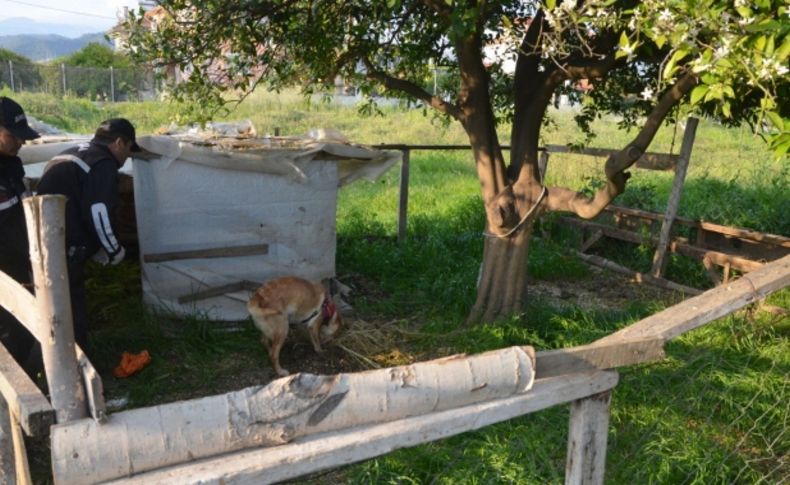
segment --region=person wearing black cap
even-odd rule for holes
[[[135,127],[125,118],[112,118],[101,123],[91,141],[66,150],[50,160],[38,184],[37,194],[61,194],[67,196],[66,213],[66,246],[75,340],[83,349],[87,349],[87,307],[84,270],[85,264],[89,258],[105,265],[116,265],[124,259],[125,252],[115,235],[111,215],[119,203],[118,180],[118,171],[133,152],[141,151],[136,142]]]
[[[8,97],[0,97],[0,270],[22,284],[30,284],[30,264],[28,240],[22,198],[28,195],[23,179],[25,174],[21,160],[17,155],[25,141],[38,138],[39,134],[28,125],[26,116],[21,106]],[[35,339],[16,318],[0,306],[0,340],[18,363],[25,364],[35,344]]]

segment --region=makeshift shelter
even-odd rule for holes
[[[400,160],[400,152],[381,151],[344,142],[338,135],[321,130],[312,137],[252,137],[191,134],[139,137],[138,143],[147,151],[133,162],[134,197],[144,299],[148,306],[182,315],[197,315],[216,320],[241,320],[247,318],[246,303],[250,290],[266,280],[288,274],[319,280],[335,276],[335,230],[337,189],[361,177],[375,179]],[[25,163],[43,162],[80,139],[24,147],[22,156]]]

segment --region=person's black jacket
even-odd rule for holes
[[[8,274],[19,282],[28,282],[29,254],[28,240],[24,212],[22,204],[22,197],[26,189],[23,182],[24,172],[21,160],[17,157],[0,155],[0,270]]]
[[[105,146],[91,141],[65,151],[53,158],[47,166],[39,182],[37,190],[38,195],[51,194],[62,194],[68,198],[66,209],[66,240],[67,248],[82,248],[87,258],[103,248],[111,259],[122,250],[113,230],[110,215],[119,204],[118,183],[118,172],[119,166],[109,149]]]

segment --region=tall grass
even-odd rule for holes
[[[473,300],[482,250],[483,215],[473,159],[467,152],[414,152],[412,156],[408,238],[402,245],[396,241],[398,175],[393,170],[375,183],[356,183],[339,191],[337,223],[337,271],[340,279],[353,285],[356,317],[377,324],[395,322],[410,333],[392,342],[392,353],[405,354],[408,360],[528,344],[544,350],[588,343],[672,304],[675,300],[646,295],[615,308],[593,310],[532,299],[527,312],[493,324],[468,327],[461,324]],[[742,312],[675,340],[667,347],[668,359],[662,363],[621,369],[621,382],[614,391],[607,466],[608,483],[783,483],[790,477],[786,433],[790,410],[790,321],[765,314]],[[139,267],[126,261],[118,268],[92,268],[90,283],[92,357],[105,378],[108,397],[128,396],[132,407],[228,391],[268,379],[266,356],[249,321],[236,332],[221,332],[214,323],[197,318],[177,321],[146,313],[140,304]],[[563,481],[569,410],[562,406],[441,441],[397,452],[336,472],[331,480],[352,483],[559,483]],[[788,162],[772,159],[762,145],[744,130],[726,129],[703,120],[699,128],[680,214],[788,235]],[[298,97],[255,94],[226,119],[250,118],[260,133],[302,134],[316,127],[335,128],[360,143],[465,143],[461,129],[428,120],[417,110],[382,106],[383,117],[361,118],[353,108],[305,101]],[[97,105],[80,100],[14,95],[32,115],[72,131],[88,133],[105,117],[122,114],[136,122],[141,133],[151,132],[178,114],[178,107],[156,103]],[[576,259],[562,241],[542,237],[531,244],[529,267],[531,279],[565,282],[570,289],[598,278]],[[582,188],[594,185],[603,161],[571,155],[551,158],[548,182]],[[631,205],[660,210],[665,202],[672,176],[637,170],[624,197]],[[122,350],[149,349],[155,360],[140,375],[121,381],[108,376]],[[565,143],[576,139],[568,111],[553,112],[558,127],[544,136],[547,143]],[[630,138],[605,119],[596,146],[617,147]],[[662,128],[653,151],[670,151],[672,126]],[[769,299],[775,305],[790,308],[790,290]]]

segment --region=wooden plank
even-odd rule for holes
[[[689,299],[597,341],[594,343],[613,343],[653,337],[659,337],[666,340],[671,339],[721,317],[727,315],[776,291],[790,285],[790,254],[740,278]]]
[[[0,270],[0,305],[20,321],[24,327],[28,329],[37,339],[41,340],[40,321],[36,306],[35,297],[19,283]]]
[[[590,236],[587,240],[583,242],[579,249],[579,251],[583,253],[585,252],[604,236],[603,231],[597,228]]]
[[[726,226],[709,222],[692,219],[684,217],[677,217],[675,222],[694,228],[699,228],[710,232],[752,241],[786,248],[790,248],[790,238],[784,236],[767,233],[763,233],[749,229],[743,228]],[[610,204],[605,209],[606,212],[615,214],[619,213],[635,217],[657,221],[664,220],[664,214],[660,214],[632,208]]]
[[[43,394],[14,359],[5,347],[0,342],[0,392],[27,435],[32,436],[45,436],[49,434],[49,428],[55,421],[55,413],[49,402]]]
[[[679,160],[675,168],[675,175],[669,198],[667,204],[667,208],[659,234],[659,238],[655,254],[654,254],[651,273],[654,277],[659,278],[663,277],[666,264],[665,256],[670,242],[672,226],[677,215],[683,190],[684,183],[693,146],[695,135],[699,119],[692,117],[688,119],[684,134]]]
[[[86,391],[86,395],[88,407],[91,417],[98,422],[105,422],[107,417],[106,412],[106,405],[103,393],[103,383],[100,376],[81,348],[75,344],[75,348]]]
[[[259,284],[244,280],[241,281],[237,282],[210,288],[186,295],[183,295],[177,298],[178,303],[183,304],[206,299],[244,290],[253,291],[258,288]]]
[[[42,324],[41,334],[47,337],[40,340],[45,371],[52,404],[56,411],[57,420],[60,424],[87,416],[84,391],[74,349],[74,333],[69,292],[67,265],[65,250],[65,215],[66,197],[59,195],[45,195],[26,198],[23,202],[29,239],[31,264],[35,286],[36,303]]]
[[[724,267],[728,265],[737,270],[745,272],[751,272],[760,269],[766,264],[737,256],[716,251],[702,249],[693,246],[685,242],[681,237],[677,240],[672,242],[670,247],[673,251],[693,258],[703,262],[708,261],[719,266]]]
[[[16,466],[14,448],[14,444],[11,415],[7,402],[3,397],[0,397],[0,485],[15,485],[16,479]]]
[[[570,424],[566,462],[565,485],[571,485],[581,484],[586,485],[601,485],[604,481],[604,476],[610,412],[611,390],[576,401],[571,404],[570,417]]]
[[[31,477],[28,460],[21,428],[20,424],[15,416],[9,412],[12,433],[14,454],[16,477],[16,485],[30,485],[33,483]]]
[[[612,389],[618,382],[617,372],[594,372],[537,380],[529,392],[509,397],[369,426],[358,427],[304,437],[282,446],[263,448],[230,454],[162,469],[110,482],[114,484],[143,485],[201,483],[205,485],[234,484],[263,484],[283,481],[386,454],[395,450],[445,438],[500,422]]]
[[[153,263],[189,259],[218,258],[251,256],[268,254],[268,244],[257,244],[253,245],[249,245],[221,248],[213,248],[190,250],[161,253],[154,253],[143,255],[143,261],[147,263]]]
[[[398,226],[398,242],[402,242],[406,239],[407,229],[408,207],[409,189],[410,150],[403,150],[402,153],[403,154],[401,164],[399,190]]]
[[[710,262],[723,267],[727,264],[740,271],[749,272],[760,268],[765,264],[737,256],[717,251],[698,248],[690,244],[683,238],[677,238],[670,243],[669,249],[674,252],[688,256],[703,262],[707,257]],[[634,232],[594,222],[567,217],[561,217],[562,221],[589,231],[601,231],[605,236],[635,244],[656,243],[656,238],[643,236]]]
[[[767,233],[763,233],[749,229],[725,226],[703,221],[699,221],[699,227],[704,230],[721,234],[778,246],[785,248],[790,249],[790,238],[778,235]]]
[[[678,155],[651,152],[647,152],[637,160],[636,167],[644,169],[665,171],[673,169],[679,157]],[[563,153],[576,154],[600,157],[608,157],[620,152],[620,149],[592,148],[584,148],[580,150],[563,145],[546,145],[545,148],[549,153]]]
[[[663,278],[657,278],[647,273],[638,272],[625,267],[603,257],[581,253],[577,251],[577,256],[585,262],[610,270],[632,277],[637,283],[647,283],[667,289],[684,293],[690,295],[698,295],[702,293],[702,290],[679,284]]]
[[[605,236],[636,244],[651,243],[654,239],[642,235],[628,230],[602,224],[595,222],[568,217],[563,217],[559,218],[564,222],[594,232],[600,231]]]
[[[624,342],[620,341],[600,344],[596,343],[564,349],[542,351],[536,352],[536,378],[542,379],[569,374],[609,369],[642,363],[659,361],[665,358],[663,339],[656,337],[651,337],[643,339],[635,339]]]

